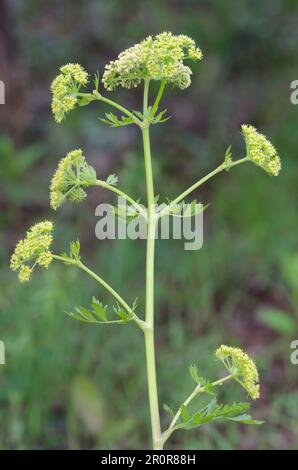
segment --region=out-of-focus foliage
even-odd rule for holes
[[[293,0],[227,1],[130,1],[44,2],[11,0],[1,1],[0,58],[0,78],[6,84],[6,105],[0,105],[0,225],[0,338],[6,345],[6,365],[0,367],[0,448],[145,448],[148,442],[147,390],[141,339],[133,325],[91,325],[74,321],[63,313],[79,305],[89,305],[92,297],[100,298],[104,305],[109,301],[100,288],[81,273],[66,266],[57,266],[35,277],[29,285],[21,286],[8,268],[9,257],[15,244],[33,222],[53,215],[49,208],[47,187],[58,161],[72,148],[80,147],[102,180],[115,171],[122,186],[132,195],[144,197],[143,165],[139,135],[131,126],[111,130],[98,121],[109,109],[101,104],[75,110],[63,124],[56,126],[51,116],[49,87],[61,64],[78,61],[91,73],[102,72],[105,63],[117,57],[118,53],[148,35],[166,30],[190,35],[203,50],[205,59],[195,66],[192,84],[184,93],[167,88],[164,102],[172,119],[160,126],[152,127],[156,185],[161,198],[171,197],[222,161],[227,145],[232,144],[233,156],[242,156],[244,150],[239,128],[243,122],[253,124],[270,139],[279,151],[284,166],[279,178],[272,178],[252,166],[246,165],[216,178],[195,196],[204,204],[211,203],[204,215],[205,227],[203,248],[197,252],[185,252],[181,241],[160,241],[157,245],[156,293],[158,378],[160,389],[160,402],[175,408],[189,392],[192,383],[186,367],[195,361],[205,377],[214,377],[217,369],[211,353],[221,342],[241,347],[257,358],[261,382],[261,398],[254,408],[254,417],[266,420],[262,427],[252,428],[234,424],[210,425],[191,434],[177,432],[171,446],[178,448],[285,448],[298,448],[297,367],[290,363],[290,343],[297,338],[298,267],[297,216],[297,141],[298,107],[290,103],[290,83],[297,78],[298,6]],[[58,250],[63,251],[78,235],[82,244],[82,252],[92,266],[132,301],[138,296],[140,309],[143,304],[144,243],[129,241],[96,241],[94,209],[99,202],[109,201],[109,193],[93,189],[81,207],[66,205],[55,215]],[[141,107],[139,90],[117,92],[117,99],[136,111]],[[235,387],[227,385],[225,401],[245,401],[242,391],[235,397]]]

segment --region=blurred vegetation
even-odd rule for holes
[[[156,184],[161,197],[174,195],[221,162],[227,145],[231,144],[234,156],[242,156],[243,150],[239,128],[242,122],[254,124],[271,139],[279,150],[283,161],[283,170],[279,178],[271,178],[257,168],[247,165],[214,179],[196,195],[200,201],[211,204],[205,214],[205,239],[203,249],[196,252],[184,252],[182,242],[160,241],[157,245],[156,301],[158,378],[161,402],[176,407],[188,393],[192,385],[187,370],[188,364],[196,362],[203,375],[215,379],[220,373],[212,353],[221,342],[239,346],[256,356],[262,383],[262,397],[254,406],[254,417],[266,420],[264,425],[252,428],[229,424],[215,427],[210,425],[197,432],[176,434],[171,442],[171,448],[214,449],[294,449],[298,446],[297,368],[290,363],[290,342],[297,338],[298,265],[297,216],[297,142],[298,108],[290,103],[290,83],[297,78],[298,3],[293,0],[249,1],[141,1],[91,0],[87,2],[1,0],[0,48],[1,78],[6,86],[6,105],[0,107],[0,225],[0,338],[6,345],[6,365],[0,368],[0,445],[1,449],[60,448],[143,448],[148,446],[149,429],[146,382],[141,338],[132,325],[98,328],[76,322],[62,313],[79,304],[88,305],[93,294],[107,302],[105,293],[81,273],[67,267],[55,265],[48,272],[37,274],[29,285],[20,285],[8,268],[10,254],[16,242],[31,223],[45,217],[53,217],[48,204],[48,182],[59,159],[69,150],[80,145],[102,178],[113,172],[119,175],[120,183],[131,194],[144,196],[142,156],[138,132],[130,129],[108,129],[97,120],[106,108],[91,106],[74,113],[60,126],[54,124],[50,111],[49,85],[61,64],[72,61],[80,63],[93,73],[125,48],[147,35],[166,30],[188,34],[196,40],[205,53],[204,61],[195,67],[193,83],[184,93],[168,89],[164,101],[173,119],[152,129]],[[143,303],[144,242],[128,241],[97,241],[94,235],[94,209],[101,200],[109,201],[110,194],[94,191],[80,208],[68,206],[53,216],[57,226],[57,251],[65,249],[69,241],[79,236],[88,262],[131,300],[138,296]],[[121,93],[120,100],[135,109],[140,106],[140,90]],[[244,396],[230,384],[224,392],[227,402]]]

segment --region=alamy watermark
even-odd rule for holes
[[[4,365],[5,363],[5,346],[4,342],[0,340],[0,365]]]
[[[296,365],[298,365],[298,340],[293,340],[290,346],[293,351],[290,356],[290,360],[291,364]]]
[[[290,87],[293,91],[290,96],[290,100],[292,104],[297,105],[298,103],[298,80],[295,80],[291,82]]]
[[[149,212],[151,215],[151,222],[152,231],[149,236],[154,238],[163,240],[167,239],[184,240],[184,250],[199,250],[203,244],[203,217],[204,207],[202,204],[194,203],[186,204],[184,203],[172,205],[163,204],[159,205],[155,204],[149,210],[140,205],[142,209],[142,214],[132,207],[127,205],[124,198],[119,197],[117,206],[115,207],[109,204],[102,204],[98,205],[95,211],[95,216],[100,218],[95,227],[95,234],[97,238],[101,240],[108,239],[128,239],[135,240],[140,239],[145,240],[148,236],[148,224]]]
[[[0,104],[5,104],[5,85],[3,81],[1,79],[0,81]]]

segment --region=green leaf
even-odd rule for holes
[[[214,396],[215,394],[213,390],[213,386],[211,382],[204,378],[199,376],[197,366],[194,364],[193,364],[189,366],[189,372],[191,376],[196,383],[201,386],[203,390],[201,391],[203,392]]]
[[[70,253],[64,252],[59,255],[64,258],[66,259],[64,260],[63,261],[64,264],[69,266],[69,265],[73,264],[71,263],[72,259],[69,254]]]
[[[94,76],[94,83],[95,89],[98,93],[100,81],[100,76],[98,71],[97,71]]]
[[[213,390],[213,384],[211,382],[207,381],[204,385],[204,392],[210,395],[213,395],[214,397],[215,394]]]
[[[75,307],[75,312],[66,312],[68,315],[77,320],[90,323],[108,323],[107,312],[107,306],[105,306],[94,297],[93,296],[91,310],[81,306],[79,307]]]
[[[245,424],[260,425],[264,423],[264,421],[261,421],[252,419],[250,415],[248,414],[243,414],[238,416],[232,417],[227,417],[227,419],[233,421]]]
[[[274,308],[265,308],[258,311],[257,315],[260,320],[268,327],[274,330],[279,334],[292,336],[296,330],[296,323],[294,319],[286,312],[280,309]]]
[[[134,110],[133,112],[136,116],[137,117],[142,121],[144,118],[143,114],[142,113],[142,112]]]
[[[76,261],[80,261],[80,242],[77,238],[77,240],[70,243],[70,258],[72,258],[76,260]]]
[[[209,403],[206,408],[206,415],[210,415],[214,413],[214,412],[221,406],[217,404],[217,399],[214,397]]]
[[[202,379],[200,376],[199,378],[197,366],[195,364],[191,364],[189,367],[189,372],[194,381],[198,384],[200,384],[202,383]]]
[[[105,306],[94,297],[92,299],[92,310],[93,314],[99,318],[99,320],[104,321],[102,322],[107,322],[108,320],[106,312],[107,312],[107,306]]]
[[[120,318],[125,322],[127,322],[131,321],[132,317],[132,315],[131,314],[126,312],[124,309],[120,309],[117,313]]]
[[[167,121],[172,117],[170,116],[164,117],[167,111],[167,109],[165,109],[157,114],[156,116],[151,119],[151,123],[154,124],[163,123]]]
[[[68,311],[64,312],[71,317],[77,320],[89,323],[92,322],[94,322],[91,312],[83,307],[75,307],[75,312],[66,312]]]
[[[187,423],[190,419],[191,418],[189,414],[186,406],[182,404],[180,408],[181,414],[181,415],[183,422]]]
[[[107,113],[105,113],[106,118],[100,118],[101,121],[107,124],[111,127],[119,127],[129,125],[134,123],[134,120],[129,116],[121,116],[120,119],[114,114],[111,112]]]
[[[116,186],[118,182],[118,176],[114,175],[116,174],[111,174],[111,176],[110,174],[106,180],[106,183],[112,186]]]
[[[85,319],[80,313],[72,312],[65,311],[65,315],[66,314],[72,318],[79,321],[87,322],[89,321]]]
[[[234,403],[230,405],[229,404],[223,405],[219,405],[217,410],[216,412],[216,416],[221,417],[231,417],[247,411],[250,407],[250,403],[246,402],[242,403]]]
[[[76,307],[74,312],[64,312],[68,315],[77,320],[89,323],[107,323],[128,323],[133,319],[134,315],[133,311],[136,307],[136,300],[134,303],[132,312],[128,312],[117,303],[116,306],[113,306],[113,310],[119,319],[114,320],[110,320],[107,315],[108,306],[101,303],[98,299],[93,296],[90,310],[82,306]]]
[[[224,162],[226,165],[226,171],[229,171],[231,163],[232,163],[232,157],[231,146],[229,146],[226,151],[225,153]]]
[[[96,308],[98,309],[90,311],[86,308],[81,306],[79,307],[75,307],[75,312],[64,312],[68,315],[77,320],[82,321],[88,323],[108,323],[108,319],[106,318],[105,311],[106,307],[103,307],[101,303],[100,305],[103,309]]]
[[[120,304],[117,304],[117,305],[113,307],[113,309],[117,316],[124,322],[128,322],[132,320],[133,316],[133,314],[129,312],[128,312],[123,308],[118,305]]]
[[[169,209],[169,215],[176,217],[185,218],[195,216],[204,211],[210,205],[208,204],[204,205],[196,200],[194,200],[189,203],[187,203],[184,201],[177,203],[172,202],[168,201]]]
[[[95,184],[97,180],[97,177],[95,169],[91,166],[86,164],[81,170],[79,175],[80,177],[80,184],[84,184],[85,183],[89,185],[91,184]]]
[[[197,411],[194,414],[190,415],[184,404],[180,407],[182,421],[176,427],[176,429],[184,429],[188,430],[202,425],[212,421],[225,419],[247,424],[262,424],[262,422],[257,420],[252,419],[250,415],[246,414],[246,412],[250,407],[250,403],[236,403],[223,405],[218,403],[216,398],[214,397],[208,404]]]

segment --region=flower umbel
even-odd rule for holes
[[[227,369],[233,376],[234,379],[243,386],[253,400],[259,398],[259,377],[257,369],[253,360],[244,352],[239,348],[230,347],[225,345],[221,345],[216,351],[216,357],[221,360]]]
[[[190,85],[192,72],[190,68],[184,64],[184,60],[189,59],[193,61],[201,60],[203,56],[200,48],[196,47],[194,40],[185,35],[174,35],[169,32],[164,32],[154,37],[150,36],[141,42],[131,47],[120,53],[117,60],[113,61],[106,65],[103,80],[104,87],[108,90],[112,90],[119,86],[126,88],[130,88],[138,86],[142,81],[147,79],[164,81],[172,84],[183,90]]]
[[[281,162],[276,150],[269,140],[262,134],[258,132],[253,126],[247,125],[242,125],[242,132],[246,143],[247,151],[247,157],[258,166],[262,168],[269,174],[273,176],[278,176],[281,169]]]
[[[58,167],[52,179],[50,187],[50,205],[55,210],[67,199],[73,202],[79,203],[86,197],[86,193],[82,187],[94,183],[96,180],[96,174],[94,169],[90,166],[87,163],[81,149],[77,149],[70,152],[59,162]]]
[[[52,110],[56,122],[60,123],[68,112],[75,108],[78,103],[78,94],[81,86],[86,86],[88,82],[88,74],[81,65],[69,63],[59,68],[61,73],[52,81],[51,90],[53,95],[52,100]]]
[[[49,221],[45,221],[36,224],[27,231],[26,238],[20,241],[17,245],[14,252],[11,257],[11,261],[10,266],[13,271],[18,271],[18,277],[21,282],[26,282],[30,280],[33,271],[36,265],[47,269],[53,258],[50,248],[53,240],[52,231],[53,233],[53,224]]]

